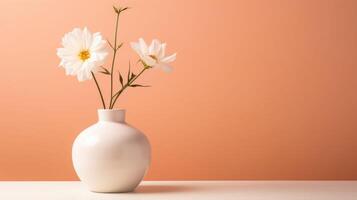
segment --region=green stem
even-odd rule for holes
[[[132,84],[147,68],[148,70],[148,67],[144,67],[140,73],[132,79],[125,84],[117,93],[116,92],[112,98],[115,100],[110,105],[109,109],[110,108],[111,110],[114,106],[118,98],[124,90]]]
[[[110,98],[110,102],[109,106],[110,105],[112,104],[113,90],[113,73],[114,69],[115,61],[117,50],[117,36],[118,28],[118,24],[120,13],[119,11],[117,14],[116,20],[115,35],[114,40],[113,57],[111,68],[111,72],[110,76],[111,76]]]
[[[100,95],[104,110],[105,108],[106,110],[106,107],[104,99],[100,88],[96,78],[93,72],[91,72],[92,75],[98,90]]]

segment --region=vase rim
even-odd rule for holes
[[[98,117],[99,121],[119,122],[125,122],[125,113],[126,113],[125,109],[98,109]]]
[[[120,109],[122,108],[118,109],[119,108],[107,109],[108,108],[104,109],[103,108],[101,109],[96,109],[99,111],[125,111],[125,109]]]

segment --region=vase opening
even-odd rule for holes
[[[123,123],[124,121],[125,123],[125,110],[123,109],[98,109],[98,117],[99,121],[119,122]]]

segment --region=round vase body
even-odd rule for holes
[[[142,180],[150,164],[151,156],[151,148],[146,136],[136,129],[125,123],[125,110],[107,110],[103,109],[98,111],[99,121],[95,124],[82,131],[75,140],[72,149],[72,159],[75,171],[82,182],[86,184],[92,192],[129,192],[134,190]]]

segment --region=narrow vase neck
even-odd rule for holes
[[[109,109],[98,109],[98,117],[99,121],[106,121],[111,122],[124,123],[125,121],[125,110]]]

